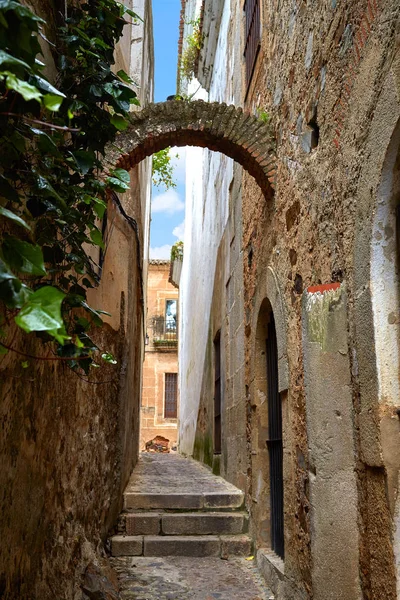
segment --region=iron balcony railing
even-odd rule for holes
[[[154,347],[162,349],[169,348],[176,348],[178,341],[178,326],[177,319],[170,319],[166,320],[163,316],[153,316],[150,320],[149,328],[151,333],[149,340],[149,344]]]

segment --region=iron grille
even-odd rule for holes
[[[221,354],[220,333],[218,333],[214,341],[215,378],[214,405],[214,454],[221,454],[221,441],[222,436],[221,429]]]
[[[165,397],[164,418],[177,418],[177,373],[165,373]]]
[[[246,0],[244,6],[246,22],[245,35],[245,47],[244,54],[246,65],[246,80],[247,86],[249,85],[260,46],[261,38],[260,2],[260,0]]]
[[[166,324],[166,318],[162,315],[155,315],[150,318],[148,322],[151,329],[152,330],[151,345],[156,348],[165,349],[171,348],[176,350],[178,338],[177,318],[172,325],[171,323]]]
[[[269,452],[270,472],[270,497],[271,519],[271,546],[273,551],[283,559],[284,557],[284,522],[283,499],[283,454],[282,431],[282,408],[279,394],[278,379],[278,357],[276,332],[274,319],[272,313],[268,327],[268,336],[266,341],[267,367],[268,402],[269,439],[267,442]]]

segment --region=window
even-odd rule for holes
[[[165,373],[165,399],[164,414],[164,418],[177,418],[177,380],[178,376],[177,373]]]
[[[171,333],[176,332],[177,328],[177,300],[173,299],[167,299],[165,306],[165,333]]]
[[[253,72],[255,63],[258,53],[260,47],[261,35],[260,6],[260,0],[245,0],[244,8],[246,21],[245,32],[245,49],[244,54],[246,65],[246,85],[249,85]]]

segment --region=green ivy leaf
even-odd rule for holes
[[[44,177],[42,175],[38,175],[37,180],[37,186],[39,190],[45,193],[45,195],[50,196],[58,200],[63,208],[68,208],[65,202],[55,190],[48,180]]]
[[[49,111],[53,112],[57,112],[60,108],[61,105],[63,101],[63,98],[59,95],[51,94],[47,94],[43,96],[43,101],[45,106]]]
[[[25,81],[20,79],[13,73],[7,71],[0,74],[1,75],[6,75],[6,88],[14,91],[18,93],[27,101],[36,100],[40,103],[42,98],[41,92],[34,86]]]
[[[105,248],[104,243],[102,236],[102,233],[96,228],[94,228],[90,233],[90,238],[95,245],[99,246],[103,249]]]
[[[124,70],[119,70],[117,73],[117,75],[120,79],[129,84],[134,84],[134,82],[127,74]]]
[[[8,353],[8,349],[1,345],[1,342],[0,345],[0,355],[6,355]]]
[[[30,66],[25,62],[11,55],[5,51],[4,50],[0,50],[0,65],[5,64],[14,66],[21,67],[27,70],[30,70]]]
[[[55,155],[61,155],[56,145],[53,140],[48,134],[43,131],[36,128],[30,128],[31,132],[38,138],[37,143],[39,148],[42,152],[46,152]]]
[[[112,172],[113,176],[117,178],[125,183],[129,186],[130,182],[130,177],[129,172],[124,169],[123,169],[117,168],[119,169],[116,169]]]
[[[95,152],[79,150],[71,153],[78,167],[82,174],[86,174],[94,167],[96,160]]]
[[[13,236],[7,236],[4,241],[2,247],[4,258],[10,266],[19,272],[31,275],[46,275],[42,250],[40,246],[31,244],[21,240]]]
[[[44,286],[35,292],[30,296],[28,301],[23,307],[15,318],[16,324],[28,333],[35,331],[46,331],[51,335],[63,339],[66,337],[63,319],[61,313],[61,306],[66,294],[54,287],[50,286]]]
[[[104,361],[110,364],[114,364],[113,365],[117,364],[117,360],[115,360],[114,356],[110,353],[103,353],[101,356]]]
[[[29,225],[20,217],[11,211],[0,206],[0,215],[1,215],[13,221],[22,226],[26,229],[29,230],[31,229]]]
[[[136,21],[140,21],[143,22],[143,20],[138,14],[133,11],[128,7],[123,4],[124,3],[117,2],[117,3],[121,8],[122,15],[127,14],[133,18],[135,22]]]
[[[4,283],[5,281],[12,280],[16,280],[18,279],[11,271],[8,266],[4,261],[0,259],[0,284]]]
[[[39,88],[50,95],[55,95],[65,99],[65,94],[60,91],[52,85],[45,79],[37,75],[36,74],[33,78]]]
[[[103,219],[107,206],[106,202],[100,199],[96,198],[94,198],[94,204],[93,209],[95,213],[99,219]]]
[[[13,10],[18,17],[22,20],[26,19],[31,22],[32,21],[42,23],[44,24],[46,22],[44,20],[36,15],[27,7],[14,0],[1,0],[0,5],[0,9],[4,11]]]
[[[0,259],[0,299],[10,308],[21,308],[25,303],[32,292],[28,287],[21,283],[21,282],[11,271],[4,261]]]
[[[118,192],[122,193],[129,189],[129,185],[126,184],[119,179],[113,177],[109,177],[106,181],[107,185],[112,189]]]
[[[110,121],[115,128],[120,131],[124,131],[128,126],[129,124],[127,120],[123,116],[114,114],[111,118]]]

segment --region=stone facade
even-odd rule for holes
[[[178,290],[169,282],[170,268],[170,262],[165,260],[150,260],[148,272],[147,293],[147,338],[148,342],[145,348],[145,356],[143,368],[143,381],[141,407],[140,450],[145,451],[147,442],[159,435],[169,440],[169,448],[176,447],[177,441],[177,429],[178,409],[176,416],[172,417],[165,414],[166,374],[178,374],[178,332],[176,327],[167,328],[165,320],[166,300],[174,300],[178,308]],[[179,397],[177,393],[177,406]]]
[[[144,288],[149,231],[150,163],[146,161],[132,171],[132,190],[119,199],[110,199],[107,214],[107,248],[99,287],[91,291],[89,301],[93,307],[111,312],[102,330],[93,331],[93,339],[115,355],[119,364],[106,366],[86,378],[80,378],[58,360],[29,360],[28,369],[22,369],[20,357],[12,353],[2,357],[0,367],[0,456],[2,467],[0,475],[0,529],[2,544],[0,555],[0,597],[6,600],[69,600],[82,598],[81,577],[90,561],[101,564],[104,556],[104,543],[121,509],[122,494],[138,455],[141,373],[144,349]],[[116,69],[125,68],[140,85],[138,94],[143,105],[153,100],[153,52],[151,2],[146,0],[125,2],[144,17],[144,24],[129,27],[116,54]],[[54,41],[53,12],[64,8],[64,3],[37,2],[31,3],[40,15],[49,21],[44,35]],[[36,356],[46,354],[43,345],[33,336],[23,336],[17,333],[12,344],[18,350]],[[56,75],[55,65],[48,46],[42,41],[48,75]]]

